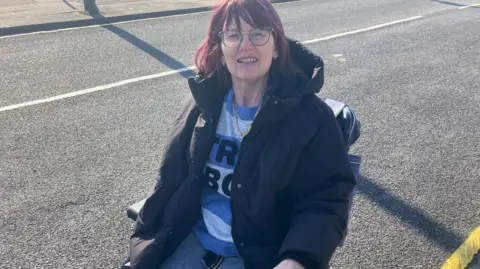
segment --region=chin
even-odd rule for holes
[[[251,75],[245,75],[241,76],[236,76],[237,79],[247,81],[255,81],[263,78],[265,76]]]
[[[265,78],[265,77],[267,74],[267,72],[235,72],[237,73],[233,76],[237,79],[247,81],[254,81]]]

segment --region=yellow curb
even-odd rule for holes
[[[469,263],[473,260],[475,254],[480,251],[480,225],[472,233],[468,238],[450,257],[444,264],[440,269],[465,269]]]

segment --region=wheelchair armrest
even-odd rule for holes
[[[342,132],[347,152],[351,146],[357,141],[360,136],[361,130],[361,122],[357,119],[355,111],[345,104],[345,103],[330,99],[325,99],[324,101],[332,110]]]
[[[143,206],[146,200],[147,199],[144,199],[130,206],[127,210],[127,214],[128,218],[129,218],[135,221],[137,217],[139,212]]]

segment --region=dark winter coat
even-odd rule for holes
[[[331,110],[316,94],[323,85],[323,61],[297,42],[289,40],[291,54],[301,72],[291,76],[279,76],[272,70],[265,101],[249,132],[242,141],[231,184],[232,236],[247,269],[272,269],[283,259],[292,258],[300,262],[308,269],[327,268],[332,255],[341,241],[346,229],[348,218],[349,195],[352,191],[356,181],[350,166],[341,132]],[[203,188],[208,180],[202,173],[215,139],[216,127],[228,87],[222,88],[218,86],[217,75],[208,78],[196,77],[188,80],[191,91],[191,97],[182,108],[171,129],[155,187],[139,214],[131,241],[130,263],[133,269],[157,269],[165,259],[169,257],[192,230],[193,226],[201,216],[201,197]]]

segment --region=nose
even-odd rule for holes
[[[254,45],[250,40],[248,31],[247,33],[242,33],[242,37],[243,37],[241,42],[239,46],[239,49],[242,50],[248,50],[253,48]]]

